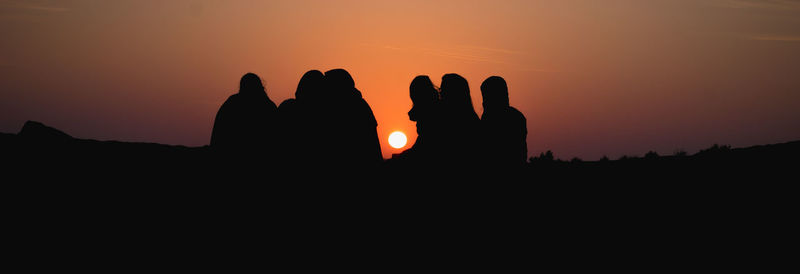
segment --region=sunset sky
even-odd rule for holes
[[[237,91],[240,76],[251,71],[263,78],[269,97],[277,104],[293,96],[300,77],[308,70],[348,69],[376,116],[384,157],[403,151],[389,147],[387,139],[392,131],[404,131],[413,144],[416,124],[408,120],[408,86],[415,75],[429,75],[438,86],[444,73],[459,73],[469,81],[477,114],[482,114],[480,83],[489,76],[500,75],[508,81],[511,104],[527,116],[529,157],[551,149],[559,159],[578,157],[586,160],[644,154],[651,149],[666,155],[681,149],[691,153],[716,143],[737,147],[800,140],[800,0],[709,0],[395,1],[121,1],[0,1],[0,132],[17,132],[26,120],[40,121],[79,138],[151,142],[197,146],[208,145],[215,114],[227,97]],[[325,134],[343,134],[320,132],[319,157],[325,157]]]

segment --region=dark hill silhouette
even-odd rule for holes
[[[14,159],[7,165],[20,172],[27,171],[29,176],[36,178],[52,176],[65,178],[94,179],[105,178],[109,180],[134,180],[162,173],[165,180],[177,176],[185,176],[193,173],[193,169],[206,165],[208,147],[194,147],[176,146],[153,143],[106,141],[74,138],[64,132],[35,121],[28,121],[17,135],[4,134],[1,147],[8,159]]]
[[[379,169],[386,173],[365,183],[347,181],[320,170],[299,170],[317,180],[297,181],[298,174],[266,167],[252,171],[223,168],[208,147],[188,147],[157,144],[78,139],[37,122],[28,122],[18,134],[0,134],[0,149],[3,159],[3,183],[11,216],[6,218],[8,234],[23,238],[27,247],[56,246],[59,254],[70,254],[74,247],[116,246],[135,254],[167,252],[164,257],[174,258],[176,250],[187,250],[185,254],[212,249],[230,250],[221,242],[276,245],[290,240],[293,246],[345,238],[350,246],[354,240],[415,237],[424,241],[449,237],[454,244],[467,236],[488,233],[497,241],[530,244],[547,252],[561,254],[579,247],[592,254],[605,254],[614,249],[647,250],[670,254],[692,252],[691,245],[699,243],[729,252],[753,245],[744,238],[757,234],[759,241],[780,242],[775,234],[786,226],[780,220],[790,220],[795,180],[794,171],[800,151],[800,141],[744,148],[718,146],[690,155],[635,157],[597,161],[560,161],[550,152],[534,158],[517,177],[489,176],[462,176],[470,180],[448,181],[419,180],[428,176],[397,168]],[[430,233],[428,227],[441,225],[447,232]],[[337,161],[336,154],[318,159],[322,163]],[[166,242],[180,248],[160,250]],[[708,260],[706,247],[698,257]],[[480,171],[462,170],[465,175]]]
[[[215,159],[208,146],[194,147],[135,142],[105,141],[75,138],[64,132],[35,121],[27,121],[18,134],[0,133],[0,144],[8,170],[32,170],[43,171],[52,169],[66,171],[65,176],[80,174],[90,177],[96,174],[106,175],[121,172],[131,177],[119,177],[123,180],[160,173],[165,178],[172,176],[190,178],[208,175],[220,159]],[[526,165],[524,178],[517,180],[551,185],[557,182],[545,180],[555,178],[559,181],[582,180],[601,181],[640,182],[676,180],[682,181],[741,178],[739,174],[761,179],[775,178],[793,170],[798,164],[800,153],[800,140],[785,143],[736,148],[716,145],[691,155],[681,152],[671,155],[661,155],[650,153],[644,157],[631,157],[625,156],[615,160],[603,159],[596,161],[585,161],[578,159],[567,161],[558,159],[549,151],[538,156],[530,158]],[[319,163],[336,161],[336,154],[318,158]],[[401,172],[396,169],[388,169],[387,172]],[[34,175],[48,176],[53,174],[43,173]]]
[[[39,122],[31,121],[27,121],[23,126],[18,135],[23,138],[33,141],[50,142],[54,142],[65,141],[73,138],[71,136],[54,128],[47,126]]]

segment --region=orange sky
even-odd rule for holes
[[[742,146],[800,140],[800,1],[727,0],[487,1],[0,1],[0,132],[17,132],[26,120],[38,120],[81,138],[143,141],[196,146],[208,144],[214,116],[225,98],[236,91],[240,76],[251,71],[264,78],[269,97],[277,104],[293,95],[298,80],[306,70],[348,69],[377,117],[384,157],[400,151],[390,148],[386,139],[391,131],[402,130],[414,141],[415,126],[406,115],[411,105],[407,87],[415,75],[427,74],[438,84],[444,73],[457,72],[469,80],[476,112],[481,113],[479,84],[490,75],[503,76],[509,84],[511,104],[524,113],[528,120],[530,156],[549,149],[559,158],[641,155],[651,149],[667,155],[679,149],[693,152],[716,143]],[[326,134],[340,134],[320,132],[320,142],[324,144]]]

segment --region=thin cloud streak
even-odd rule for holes
[[[499,48],[494,48],[477,46],[465,45],[461,45],[460,48],[468,50],[498,53],[510,55],[528,55],[528,53],[526,52],[507,49]]]
[[[718,0],[713,3],[719,6],[738,9],[762,9],[785,10],[800,10],[800,1],[780,0]]]
[[[469,54],[462,53],[457,50],[440,49],[428,48],[422,48],[418,49],[425,53],[437,56],[446,57],[467,61],[478,62],[494,63],[501,64],[507,64],[507,63],[495,60],[488,57]]]
[[[495,48],[467,45],[459,45],[451,47],[442,47],[438,46],[428,47],[401,47],[393,45],[380,45],[365,43],[361,43],[362,46],[375,47],[379,47],[386,50],[411,52],[447,58],[474,63],[482,63],[506,65],[516,67],[520,70],[532,72],[558,72],[557,70],[536,68],[531,68],[526,65],[518,64],[511,62],[502,61],[502,59],[516,59],[520,57],[530,55],[526,52],[500,48]]]
[[[23,1],[2,1],[0,4],[0,9],[24,10],[36,12],[59,13],[68,12],[73,9],[61,6],[41,4],[33,4]]]
[[[788,42],[800,42],[800,36],[791,36],[769,35],[756,35],[754,36],[749,36],[746,38],[750,40],[765,41],[769,41]]]
[[[21,8],[38,11],[49,12],[58,13],[63,12],[67,12],[71,11],[71,9],[63,7],[47,6],[24,6]]]

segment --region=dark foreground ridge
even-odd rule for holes
[[[769,179],[783,180],[781,176],[797,167],[800,150],[800,141],[740,148],[716,145],[692,155],[681,152],[674,155],[662,156],[650,151],[643,157],[625,157],[615,160],[584,161],[577,159],[567,161],[556,159],[550,151],[531,158],[523,167],[505,168],[494,166],[490,169],[465,171],[449,170],[439,170],[441,174],[424,174],[432,169],[417,170],[415,166],[405,166],[389,160],[381,166],[368,169],[325,170],[325,175],[317,174],[310,170],[273,163],[260,162],[256,159],[240,159],[222,158],[207,146],[199,147],[176,146],[153,143],[140,143],[113,141],[101,141],[75,138],[59,130],[34,121],[27,121],[18,134],[0,133],[0,148],[3,152],[9,172],[35,171],[21,177],[28,179],[52,176],[71,177],[89,179],[104,178],[116,180],[158,180],[205,178],[209,176],[223,176],[224,180],[245,179],[249,182],[293,181],[300,179],[314,179],[316,175],[327,181],[334,180],[328,175],[379,182],[387,179],[372,176],[387,172],[394,178],[412,179],[410,183],[434,183],[424,179],[434,179],[439,183],[455,183],[466,178],[476,181],[490,179],[484,183],[500,182],[491,179],[507,179],[511,181],[549,185],[567,181],[588,183],[603,182],[655,182],[671,181],[678,183],[703,180],[705,184],[719,183],[723,180],[736,179],[727,183],[735,183],[747,178],[759,181]],[[314,167],[324,169],[326,161],[336,161],[336,155],[327,155]]]
[[[530,248],[540,257],[561,267],[577,260],[605,264],[624,254],[625,261],[656,265],[675,256],[701,258],[705,262],[721,262],[759,250],[757,255],[772,258],[784,255],[762,244],[783,242],[796,207],[796,169],[800,142],[740,148],[716,147],[691,155],[656,156],[653,152],[642,158],[596,161],[559,161],[546,152],[520,168],[506,169],[421,171],[387,162],[371,170],[307,169],[260,163],[254,159],[221,158],[208,148],[79,139],[41,123],[28,121],[18,134],[0,134],[7,211],[7,233],[24,242],[13,248],[16,254],[39,254],[43,248],[68,264],[77,262],[72,257],[87,254],[111,264],[122,264],[123,254],[196,259],[223,251],[231,256],[247,256],[265,246],[293,254],[315,244],[325,254],[338,254],[341,246],[373,250],[376,244],[399,252],[427,253],[423,245],[437,243],[457,249],[499,252],[496,256],[519,256],[519,248]],[[334,154],[321,162],[338,160]],[[86,253],[76,247],[99,251]]]

